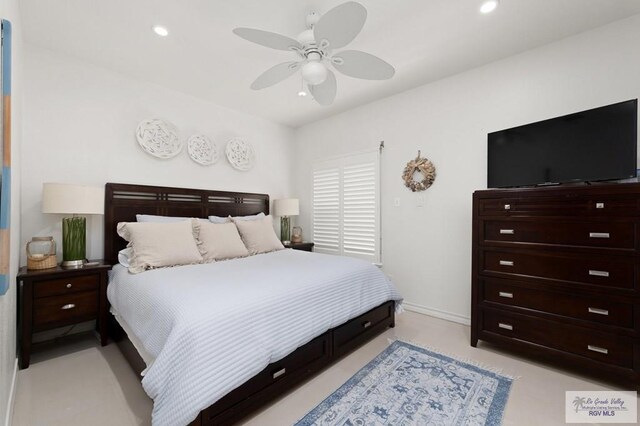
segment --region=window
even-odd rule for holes
[[[335,254],[357,257],[376,263],[380,261],[380,251],[379,166],[379,153],[375,152],[351,155],[315,163],[313,169],[313,237],[315,252]]]

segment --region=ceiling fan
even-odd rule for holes
[[[367,10],[359,3],[351,1],[333,8],[321,17],[315,13],[310,13],[306,19],[307,29],[298,35],[296,39],[266,31],[248,28],[235,28],[233,32],[244,39],[274,49],[296,52],[298,60],[281,63],[269,69],[259,76],[250,86],[255,90],[264,89],[282,81],[301,70],[303,82],[307,83],[308,89],[316,101],[322,105],[331,105],[335,98],[337,89],[335,74],[326,65],[331,64],[335,69],[345,75],[361,79],[382,80],[391,78],[396,70],[385,61],[373,55],[361,51],[353,50],[333,51],[347,45],[360,33],[367,16]],[[303,90],[298,94],[303,96],[307,93]]]

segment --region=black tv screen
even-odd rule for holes
[[[637,99],[538,122],[488,134],[488,188],[526,186],[550,183],[562,183],[580,181],[596,181],[628,178],[636,176],[637,129]]]

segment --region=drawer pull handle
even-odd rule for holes
[[[590,313],[607,316],[609,315],[609,311],[605,309],[594,308],[592,307],[588,307],[588,312]]]
[[[69,310],[74,308],[77,306],[74,304],[66,304],[61,307],[62,310]]]
[[[500,234],[507,235],[514,235],[514,230],[512,229],[500,229]]]
[[[604,354],[608,354],[608,349],[592,345],[588,345],[587,347],[589,351],[591,351]]]
[[[273,379],[275,379],[285,374],[286,370],[286,368],[283,368],[281,369],[272,374]]]
[[[504,204],[504,210],[509,210],[511,209],[511,205],[509,204]]]
[[[599,238],[606,239],[610,238],[610,233],[592,232],[590,232],[589,235],[590,238]]]
[[[605,208],[605,204],[601,202],[597,202],[596,205],[596,209],[603,209]]]
[[[513,298],[513,293],[505,292],[499,292],[499,296],[505,298]]]
[[[66,288],[70,289],[71,287],[72,289],[72,284],[71,283],[67,283],[66,286]]]
[[[504,266],[514,266],[514,262],[512,261],[500,260],[499,263],[499,265]]]
[[[502,323],[498,323],[498,327],[504,329],[512,331],[513,330],[513,326],[509,324]]]
[[[365,328],[367,328],[371,326],[371,322],[369,321],[365,321],[367,322],[362,323],[362,326]]]
[[[609,277],[609,272],[605,271],[595,270],[589,270],[589,275],[593,276],[604,277]]]

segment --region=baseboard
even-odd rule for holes
[[[470,325],[470,318],[462,315],[457,314],[423,306],[404,301],[402,305],[406,310],[419,313],[454,322],[466,325]]]
[[[14,402],[16,391],[17,376],[18,366],[18,359],[16,358],[14,366],[14,369],[11,384],[10,391],[7,403],[6,411],[6,415],[4,423],[5,426],[11,426],[13,416]]]

